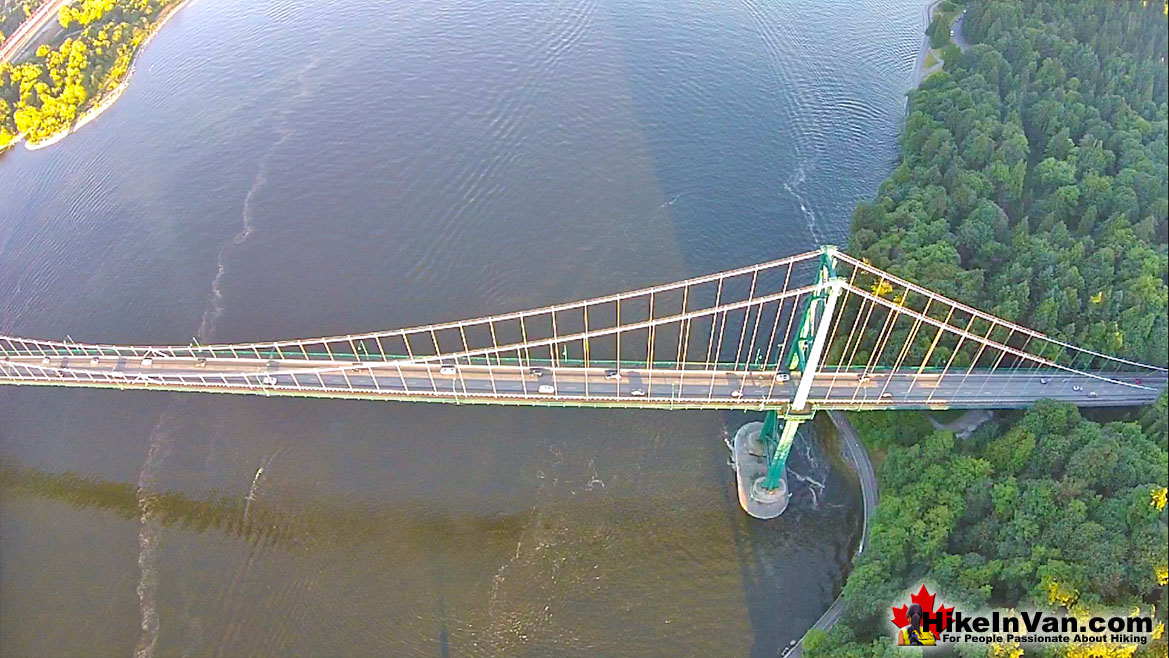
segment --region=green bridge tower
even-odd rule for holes
[[[786,410],[768,410],[757,439],[766,450],[766,473],[750,482],[740,481],[740,500],[747,513],[762,518],[774,518],[786,509],[789,492],[785,475],[788,456],[800,425],[814,416],[816,410],[808,408],[807,400],[822,358],[838,299],[846,281],[836,275],[835,264],[837,248],[824,245],[818,263],[817,284],[820,288],[805,300],[800,324],[786,356],[777,365],[777,371],[786,366],[794,382],[798,382],[791,404]],[[740,480],[744,477],[744,469],[739,469]],[[739,453],[736,449],[736,462]]]

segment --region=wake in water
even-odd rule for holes
[[[818,218],[808,205],[808,201],[798,189],[806,181],[806,172],[802,162],[798,168],[796,173],[789,181],[782,183],[784,188],[797,202],[804,217],[806,226],[814,241],[818,244],[824,244],[823,234],[820,229]]]
[[[819,502],[823,495],[826,485],[828,470],[827,464],[818,458],[814,436],[809,434],[806,430],[801,428],[797,433],[786,469],[792,494],[796,493],[795,483],[803,483],[811,496],[811,506],[813,510],[819,509]]]
[[[139,554],[137,561],[140,572],[140,580],[136,590],[139,601],[141,620],[141,636],[135,651],[135,658],[147,658],[152,655],[157,640],[159,622],[155,606],[157,585],[156,556],[161,527],[155,520],[153,507],[154,495],[149,493],[157,489],[158,467],[173,447],[173,434],[171,430],[176,416],[174,404],[166,408],[151,433],[148,454],[139,475],[136,491],[137,500],[140,513],[140,527],[138,536]]]
[[[791,470],[791,475],[798,481],[809,485],[808,489],[812,497],[812,509],[819,509],[818,501],[818,497],[824,490],[824,483],[814,479],[812,477],[803,475]]]
[[[566,646],[579,646],[574,629],[558,623],[561,607],[566,604],[566,593],[586,597],[600,589],[599,565],[583,556],[603,554],[609,542],[608,533],[599,525],[583,530],[560,504],[540,502],[530,508],[527,522],[516,537],[515,551],[495,572],[487,605],[487,621],[483,636],[490,655],[511,655],[541,635],[554,636]],[[541,501],[553,501],[556,491],[596,495],[605,486],[592,457],[587,468],[592,473],[586,485],[579,487],[584,478],[566,477],[578,470],[570,465],[583,456],[566,458],[562,451],[551,446],[547,473],[537,471],[539,483],[536,498]]]
[[[753,23],[765,55],[765,60],[779,86],[797,85],[799,81],[790,74],[790,61],[783,44],[792,42],[793,38],[802,39],[805,35],[786,31],[792,27],[791,21],[777,21],[775,16],[771,15],[767,4],[758,0],[740,0],[739,4]],[[805,149],[809,144],[801,141],[791,142],[796,162],[800,163],[795,174],[781,185],[798,203],[809,233],[817,243],[822,244],[823,238],[818,219],[799,189],[805,181],[805,163],[815,161],[820,152],[820,144],[813,140],[810,145],[815,152],[811,158],[805,156]],[[806,136],[813,132],[813,126],[808,123],[809,108],[797,99],[812,97],[796,88],[795,93],[780,93],[776,94],[780,120],[797,128],[796,134]]]
[[[255,500],[260,482],[265,470],[269,468],[273,459],[284,449],[279,449],[271,455],[268,458],[257,470],[254,476],[253,481],[248,494],[245,498],[246,503],[243,514],[243,519],[246,524],[251,504]]]
[[[606,487],[604,481],[600,479],[595,465],[595,460],[590,459],[589,467],[592,471],[592,476],[583,491],[593,491],[594,487],[598,485],[602,488]]]
[[[162,527],[156,520],[152,505],[162,464],[173,447],[179,424],[179,411],[184,399],[174,396],[151,433],[148,453],[140,472],[136,491],[140,515],[138,567],[141,575],[137,589],[141,620],[141,636],[135,651],[135,658],[150,658],[158,642],[159,620],[156,608],[157,580],[157,553]],[[216,273],[212,280],[205,310],[196,333],[196,338],[203,343],[211,340],[224,309],[222,283],[226,270],[226,260],[234,249],[246,242],[255,230],[253,207],[255,195],[266,184],[269,164],[275,152],[295,131],[288,126],[292,102],[305,98],[311,92],[305,83],[308,74],[318,66],[319,60],[314,57],[297,75],[298,93],[289,97],[289,102],[280,113],[277,128],[278,138],[260,158],[256,175],[244,199],[240,230],[218,251]],[[248,507],[253,500],[264,470],[270,463],[275,454],[256,472],[248,498]]]
[[[646,224],[653,225],[664,210],[674,205],[674,204],[683,194],[678,194],[673,196],[670,200],[662,203],[654,210]]]

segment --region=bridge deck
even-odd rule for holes
[[[1129,406],[1154,402],[1166,386],[1166,369],[1083,349],[952,300],[826,246],[818,250],[714,274],[586,300],[459,321],[343,336],[207,345],[120,345],[29,339],[0,334],[0,384],[72,386],[493,404],[797,410],[920,408],[1013,408],[1049,398],[1086,406]],[[604,375],[619,360],[623,376],[615,381]],[[546,368],[540,377],[532,375],[531,366]]]
[[[0,364],[0,384],[73,386],[291,396],[556,406],[751,409],[787,409],[800,378],[777,383],[770,372],[744,370],[622,369],[620,380],[606,380],[604,368],[542,366],[545,374],[533,377],[529,368],[516,365],[461,365],[444,375],[441,364],[385,361],[355,363],[317,360],[208,359],[201,367],[194,358],[154,357],[145,365],[141,359],[106,357],[94,364],[84,357],[7,356]],[[1045,397],[1081,406],[1133,406],[1154,402],[1167,385],[1166,375],[1123,372],[1007,371],[939,374],[908,372],[829,371],[817,373],[810,388],[809,403],[818,409],[969,408],[1023,408]],[[552,393],[540,393],[540,386],[552,386]]]

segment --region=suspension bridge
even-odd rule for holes
[[[741,505],[752,515],[770,519],[787,507],[785,464],[798,427],[820,410],[1024,408],[1045,397],[1084,406],[1134,406],[1154,402],[1167,386],[1167,369],[1082,349],[950,299],[828,247],[756,265],[603,297],[469,320],[345,336],[228,344],[122,345],[40,340],[0,334],[0,384],[61,386],[481,404],[678,409],[733,409],[766,411],[765,422],[746,425],[737,433],[735,450]]]

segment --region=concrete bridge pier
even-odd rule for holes
[[[735,435],[733,445],[739,503],[750,516],[761,519],[769,519],[777,517],[787,509],[791,493],[786,474],[786,462],[799,427],[805,421],[811,418],[811,414],[791,414],[785,417],[782,432],[777,432],[780,416],[776,411],[770,411],[763,422],[750,422],[739,428]]]
[[[835,247],[822,247],[818,282],[828,284],[827,289],[809,297],[796,339],[786,360],[792,372],[798,373],[799,383],[790,407],[783,414],[783,432],[777,432],[781,415],[775,409],[768,411],[763,423],[747,423],[735,435],[735,458],[740,504],[749,515],[762,519],[776,518],[786,510],[790,496],[786,473],[786,462],[799,427],[803,422],[813,418],[816,409],[807,407],[808,397],[822,358],[828,331],[840,294],[846,283],[835,271]]]
[[[735,468],[738,499],[741,507],[750,516],[761,519],[769,519],[777,517],[785,511],[788,505],[790,493],[785,472],[781,472],[771,487],[765,487],[769,463],[767,443],[761,436],[764,423],[756,421],[742,425],[734,436],[733,447],[733,459]]]

